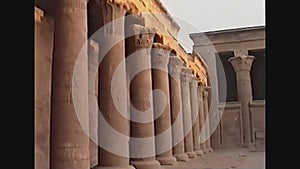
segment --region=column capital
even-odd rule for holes
[[[91,4],[91,2],[93,2],[98,4],[99,5],[103,5],[100,7],[112,7],[112,10],[123,10],[123,9],[127,11],[131,10],[130,9],[130,8],[126,1],[125,2],[121,0],[89,0]],[[107,11],[111,9],[105,8],[107,9],[103,9],[103,10],[107,10]],[[113,17],[117,17],[119,15],[113,15],[115,16],[111,16]],[[72,0],[75,1],[79,1],[77,0]],[[110,11],[113,12],[117,12],[115,11]]]
[[[209,86],[205,86],[204,89],[205,91],[210,92],[211,91],[211,87]]]
[[[190,85],[191,87],[196,89],[198,85],[198,81],[195,76],[192,76],[191,82]]]
[[[130,44],[134,46],[135,50],[148,49],[146,48],[150,49],[152,45],[154,36],[156,31],[156,29],[142,26],[141,25],[133,24],[129,26],[129,30],[128,31],[130,35],[130,37],[128,38],[132,39],[132,43],[134,44]]]
[[[56,8],[61,9],[63,9],[64,12],[68,12],[71,11],[67,9],[76,8],[80,8],[86,10],[86,5],[88,1],[84,0],[71,0],[73,1],[67,0],[60,0],[56,2],[56,6],[57,4]]]
[[[190,83],[192,79],[193,75],[192,77],[192,70],[191,70],[186,67],[182,67],[182,70],[180,75],[181,79],[182,82],[186,82]]]
[[[169,59],[168,67],[169,72],[171,75],[179,78],[180,76],[180,75],[182,68],[183,63],[184,63],[181,59],[176,56],[170,56]]]
[[[230,59],[227,61],[231,62],[231,63],[233,67],[236,72],[243,71],[250,71],[251,69],[252,64],[255,58],[254,56],[247,55],[244,55],[240,56],[228,58]]]
[[[205,85],[204,87],[202,84],[197,87],[199,87],[199,91],[202,93],[205,89]]]
[[[91,12],[95,18],[99,18],[101,17],[103,21],[103,27],[104,35],[120,35],[124,34],[124,27],[119,25],[121,21],[116,20],[117,19],[125,16],[125,14],[129,11],[130,7],[129,6],[126,2],[118,0],[90,0],[89,5]],[[103,11],[99,13],[98,11]],[[115,20],[117,21],[113,22]],[[97,28],[100,29],[100,28],[101,27]],[[99,15],[101,16],[96,16]]]
[[[204,99],[207,99],[209,94],[209,92],[205,90],[204,89],[203,94]]]
[[[171,51],[171,48],[168,46],[163,44],[157,43],[153,43],[151,53],[151,60],[155,67],[157,66],[160,67],[166,67],[169,61],[169,55]]]

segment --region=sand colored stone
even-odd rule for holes
[[[255,58],[254,56],[243,55],[241,56],[233,57],[229,59],[233,67],[236,72],[237,81],[238,93],[238,97],[241,103],[242,122],[243,128],[243,138],[244,146],[249,148],[253,148],[253,140],[251,132],[251,126],[250,116],[249,105],[252,100],[252,96],[251,79],[250,72],[252,65],[253,62]]]
[[[155,151],[154,124],[153,119],[154,121],[151,96],[152,86],[151,69],[147,69],[140,72],[136,75],[134,74],[136,70],[138,65],[142,65],[146,67],[150,68],[151,63],[150,52],[152,45],[154,34],[154,30],[143,26],[134,24],[129,26],[129,30],[132,35],[126,42],[130,43],[130,48],[127,49],[129,54],[134,55],[134,59],[128,63],[130,68],[130,75],[132,79],[130,85],[130,100],[132,105],[131,109],[131,113],[136,110],[141,111],[139,113],[143,113],[149,115],[151,119],[146,123],[131,121],[130,125],[131,137],[136,138],[148,138],[149,141],[145,141],[137,143],[130,140],[130,154],[134,154],[135,158],[131,157],[130,163],[137,169],[146,169],[151,168],[156,169],[160,169],[161,167],[160,163],[155,159]],[[143,151],[148,151],[148,157],[143,157]]]
[[[190,88],[189,88],[192,78],[191,70],[185,67],[182,68],[181,77],[181,85],[182,103],[183,117],[184,133],[185,137],[184,138],[184,143],[185,151],[189,158],[196,158],[197,155],[196,154],[194,151],[193,146],[193,141],[192,122],[191,111],[190,92]]]
[[[195,77],[193,77],[191,82],[190,85],[191,107],[192,127],[193,135],[193,147],[196,154],[200,156],[204,154],[200,148],[200,135],[199,124],[199,110],[198,93],[198,82]]]
[[[169,59],[168,69],[169,73],[170,91],[171,112],[172,132],[172,137],[173,153],[177,160],[180,161],[187,161],[189,160],[184,148],[184,139],[183,120],[182,109],[181,98],[182,100],[181,91],[181,87],[180,74],[182,69],[183,61],[175,55],[171,55]]]
[[[83,55],[87,56],[87,50],[82,48],[87,42],[87,31],[86,0],[76,0],[72,1],[64,0],[55,1],[55,6],[56,10],[55,15],[54,54],[53,52],[53,70],[51,114],[51,152],[50,165],[52,169],[64,169],[68,168],[73,169],[90,169],[89,148],[89,138],[87,134],[89,128],[88,123],[88,64],[87,57],[79,59],[80,51],[83,49]],[[77,77],[73,79],[75,63],[77,66]],[[76,99],[75,101],[72,91],[72,85],[76,85],[76,88],[73,88]],[[75,103],[77,108],[75,111]]]
[[[170,106],[169,87],[168,70],[167,65],[169,61],[170,48],[168,46],[157,43],[153,43],[151,54],[152,76],[153,86],[153,90],[159,90],[164,95],[156,94],[153,96],[154,116],[156,118],[154,122],[155,126],[155,144],[157,157],[155,158],[163,165],[171,165],[175,164],[177,160],[172,154],[172,140],[171,117]]]

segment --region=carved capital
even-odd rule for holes
[[[192,88],[197,89],[198,83],[198,81],[195,76],[192,76],[192,79],[190,85]]]
[[[203,91],[203,96],[205,101],[208,97],[209,93],[208,91],[207,91]]]
[[[180,75],[181,79],[182,82],[186,82],[190,83],[192,79],[193,75],[192,77],[192,70],[189,69],[185,67],[182,67],[182,70]]]
[[[241,55],[243,56],[232,57],[227,61],[230,61],[233,67],[236,72],[243,71],[250,71],[252,66],[252,64],[255,58],[254,56],[246,55]]]
[[[72,9],[77,8],[83,9],[86,10],[87,8],[87,1],[85,0],[59,0],[54,2],[56,2],[56,8],[61,9],[63,9],[64,12],[72,12]]]
[[[173,76],[174,76],[178,78],[180,77],[180,74],[182,69],[183,61],[181,59],[176,56],[170,56],[169,59],[168,67],[169,69],[169,73]]]
[[[199,92],[202,96],[202,94],[205,89],[206,88],[202,85],[200,85],[198,89],[199,89]]]
[[[140,25],[134,24],[133,24],[129,26],[129,30],[128,31],[130,35],[130,40],[132,47],[134,47],[136,51],[142,49],[150,49],[152,45],[154,36],[156,31],[156,29],[150,28],[145,27]]]
[[[107,0],[90,0],[89,5],[89,10],[91,10],[90,13],[93,13],[95,18],[93,19],[98,19],[101,17],[103,21],[104,26],[103,24],[104,33],[107,35],[113,35],[115,34],[120,35],[124,34],[124,24],[122,19],[115,21],[113,21],[117,19],[125,16],[125,15],[129,10],[129,5],[125,2],[127,1]],[[101,12],[99,14],[99,11],[103,11]]]
[[[153,43],[151,53],[151,60],[153,65],[154,63],[154,66],[165,67],[167,66],[169,59],[169,55],[171,51],[171,48],[166,45],[165,45],[158,43]]]

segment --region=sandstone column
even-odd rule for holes
[[[88,47],[88,94],[89,100],[88,98],[89,110],[89,131],[90,143],[89,147],[90,159],[90,164],[91,168],[97,165],[98,163],[98,84],[97,80],[98,80],[97,74],[99,53],[99,44],[92,40],[89,40]]]
[[[181,90],[180,73],[182,68],[183,62],[183,61],[176,56],[170,56],[169,61],[168,68],[170,76],[169,80],[170,82],[170,101],[171,111],[172,137],[173,153],[177,160],[180,161],[187,161],[189,160],[187,154],[185,153],[184,146],[184,133],[183,122],[182,111]]]
[[[127,106],[126,71],[124,62],[125,60],[125,48],[124,17],[129,8],[126,3],[104,0],[95,0],[90,2],[89,6],[95,6],[95,10],[100,10],[97,12],[100,16],[95,16],[95,19],[102,20],[99,24],[99,29],[93,38],[97,39],[100,44],[99,84],[99,110],[100,108],[99,117],[98,131],[99,143],[98,164],[97,168],[109,169],[107,168],[119,169],[132,168],[134,167],[129,165],[129,124]],[[115,82],[114,79],[118,79]]]
[[[204,127],[205,118],[204,109],[203,94],[204,90],[204,86],[200,85],[199,88],[198,93],[199,91],[199,120],[200,136],[200,149],[204,152],[202,153],[207,154],[209,151],[206,146],[205,138],[206,134],[206,131]]]
[[[182,104],[183,115],[184,133],[184,143],[185,151],[189,158],[196,158],[196,154],[193,149],[193,137],[192,126],[191,107],[190,94],[190,90],[189,88],[192,77],[191,70],[185,67],[182,68],[181,77],[181,84]]]
[[[172,138],[171,121],[169,91],[169,85],[168,72],[167,65],[169,60],[169,56],[171,49],[167,46],[159,43],[155,43],[152,45],[151,58],[152,76],[153,86],[153,90],[160,90],[157,92],[164,92],[162,93],[154,93],[153,100],[154,112],[155,136],[155,144],[157,157],[156,159],[162,164],[167,165],[171,165],[176,163],[176,158],[172,156]]]
[[[251,79],[250,72],[252,64],[255,58],[256,57],[252,56],[243,55],[241,56],[233,57],[229,59],[233,67],[236,72],[237,83],[238,91],[238,97],[241,104],[242,121],[243,135],[244,146],[250,148],[251,148],[255,145],[252,144],[251,137],[251,132],[250,117],[249,104],[252,100],[252,96]]]
[[[199,113],[198,108],[199,110],[198,95],[198,82],[196,78],[194,77],[192,77],[192,80],[190,84],[191,105],[192,126],[193,136],[193,147],[196,154],[200,156],[204,154],[200,148],[200,140],[199,136],[200,132],[199,127]]]
[[[206,138],[207,138],[205,143],[206,145],[206,149],[209,151],[207,152],[211,152],[214,150],[211,148],[210,137],[211,136],[210,129],[210,119],[209,114],[208,99],[209,91],[208,93],[209,88],[205,88],[205,90],[203,94],[203,99],[204,115],[204,120],[206,121],[203,121],[207,124],[205,126],[205,130]]]
[[[128,52],[127,61],[126,61],[130,75],[131,82],[130,85],[130,94],[131,106],[130,113],[131,123],[130,130],[131,132],[130,149],[131,164],[138,169],[160,169],[161,167],[160,163],[155,159],[155,149],[154,126],[154,122],[151,93],[152,91],[151,68],[150,70],[151,64],[150,52],[154,36],[154,30],[145,27],[140,25],[133,24],[129,26],[129,32],[132,36],[126,40],[128,48],[127,47]],[[147,68],[144,70],[139,70],[139,68]],[[129,59],[132,57],[134,59]]]
[[[51,169],[90,169],[89,148],[89,138],[87,134],[89,128],[88,123],[88,71],[87,50],[83,48],[87,41],[87,31],[86,0],[75,0],[71,1],[67,0],[57,0],[55,3],[55,32],[54,43],[53,66],[52,101],[51,124]],[[75,64],[77,64],[77,73],[75,78],[73,77]],[[85,57],[79,58],[80,52],[82,49]],[[72,91],[73,89],[76,95],[73,95]],[[77,87],[71,87],[75,85]]]

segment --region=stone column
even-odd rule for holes
[[[98,73],[98,68],[99,48],[99,44],[93,40],[89,40],[88,47],[88,83],[89,87],[88,89],[88,93],[89,101],[88,99],[89,107],[89,131],[90,143],[89,147],[90,157],[90,162],[91,168],[97,165],[98,163],[98,81]]]
[[[130,109],[131,125],[130,129],[131,133],[130,147],[131,163],[137,169],[160,169],[161,167],[160,163],[155,159],[155,149],[154,126],[154,119],[153,114],[151,93],[152,91],[151,67],[151,63],[150,52],[154,36],[153,30],[140,25],[134,25],[129,25],[129,32],[132,36],[126,40],[128,48],[127,64],[130,75],[131,82],[130,85],[130,99],[132,104]],[[147,68],[144,70],[138,69],[140,68]],[[129,59],[132,57],[134,59]]]
[[[172,137],[173,153],[174,155],[178,161],[187,161],[189,160],[187,154],[185,153],[184,146],[184,135],[183,120],[182,111],[181,90],[180,73],[182,68],[183,62],[183,61],[176,56],[170,56],[169,61],[168,68],[170,76],[169,78],[170,86],[170,95],[171,115],[172,133]]]
[[[249,108],[249,104],[252,100],[252,96],[251,79],[250,72],[252,65],[253,62],[255,58],[256,57],[252,56],[243,55],[241,56],[233,57],[229,59],[236,73],[238,92],[238,96],[239,100],[241,103],[242,125],[243,131],[243,136],[244,146],[250,148],[251,148],[255,145],[252,144],[251,135],[250,114]]]
[[[89,138],[87,134],[89,126],[88,121],[89,116],[88,111],[88,62],[87,57],[78,58],[82,49],[84,57],[87,55],[87,49],[83,48],[87,41],[87,13],[86,9],[87,7],[86,0],[75,0],[71,1],[67,0],[57,0],[55,3],[55,29],[53,63],[53,71],[51,115],[51,158],[50,162],[51,169],[90,169],[89,148]],[[76,76],[75,78],[73,77],[75,64],[77,65]],[[71,87],[75,85],[77,87]]]
[[[198,93],[199,91],[199,120],[200,136],[200,149],[204,152],[202,153],[207,154],[209,151],[206,146],[205,138],[206,136],[206,131],[204,127],[205,118],[204,109],[203,94],[204,90],[204,86],[200,85],[199,88]]]
[[[127,109],[126,71],[124,62],[125,60],[125,49],[124,16],[129,9],[128,5],[122,2],[118,2],[105,0],[92,0],[89,4],[91,10],[100,10],[94,13],[100,16],[94,16],[95,19],[104,21],[97,24],[99,30],[96,33],[92,38],[97,40],[100,45],[99,83],[99,92],[98,96],[99,108],[100,109],[99,116],[98,131],[99,143],[98,164],[97,169],[106,169],[110,168],[115,169],[124,169],[133,168],[133,166],[129,165],[129,117]]]
[[[196,78],[194,77],[192,77],[192,82],[190,83],[190,87],[191,105],[191,113],[192,119],[193,143],[193,147],[196,154],[200,156],[204,154],[200,148],[200,140],[199,120],[199,113],[198,108],[199,110],[198,95],[198,82]]]
[[[191,110],[190,91],[189,87],[192,79],[192,74],[191,70],[185,67],[182,68],[181,77],[181,84],[182,104],[183,115],[184,133],[184,143],[185,151],[189,158],[196,158],[197,155],[196,154],[194,151],[193,146],[193,140],[192,123]]]
[[[171,124],[170,103],[168,71],[167,66],[169,59],[169,55],[171,50],[168,46],[158,43],[154,43],[152,47],[151,55],[152,67],[152,72],[153,90],[159,90],[153,95],[154,116],[155,122],[154,120],[155,128],[155,142],[157,158],[156,158],[161,164],[166,165],[172,165],[176,163],[176,158],[172,156],[172,135]]]
[[[209,152],[213,152],[213,149],[211,147],[210,138],[211,134],[210,131],[210,119],[209,114],[208,99],[209,91],[208,93],[209,88],[205,88],[205,90],[203,94],[203,105],[204,109],[205,129],[206,139],[207,137],[205,144],[206,144],[206,148],[208,151]]]

